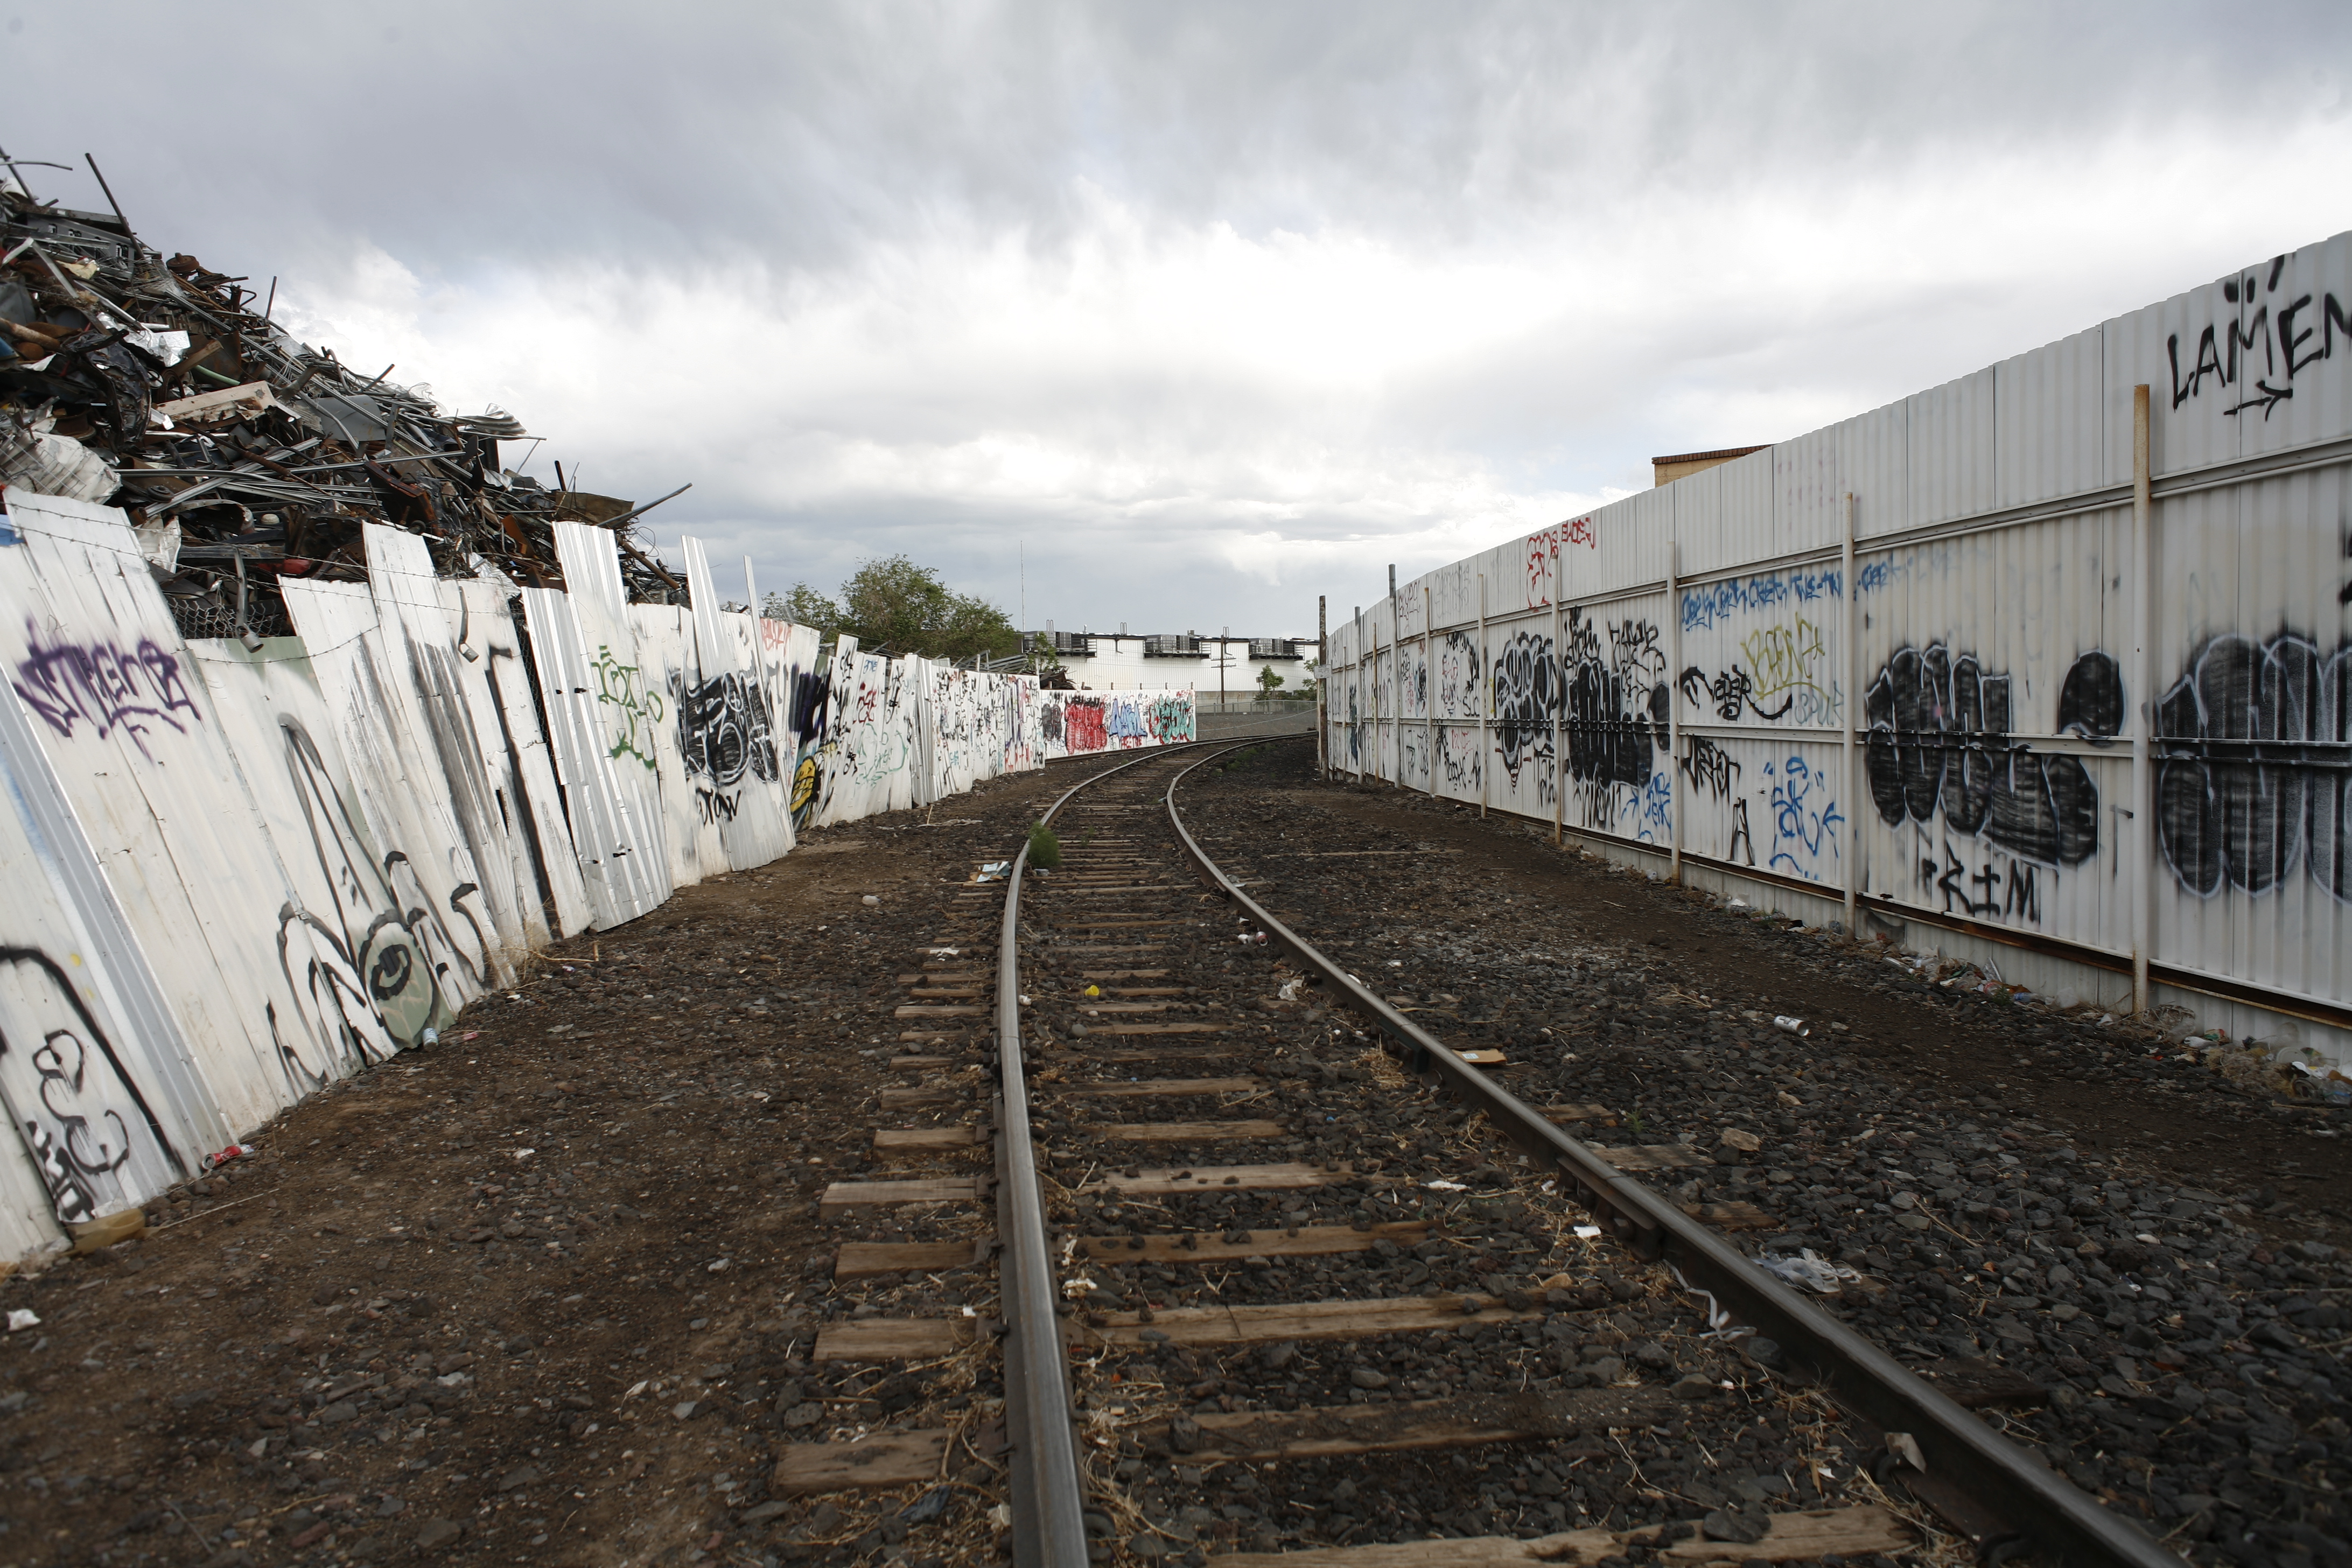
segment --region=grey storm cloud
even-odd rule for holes
[[[1199,5],[489,5],[16,8],[0,1],[10,82],[0,137],[15,157],[100,162],[149,238],[279,285],[289,319],[368,368],[387,360],[458,405],[506,401],[595,486],[638,497],[696,481],[656,522],[754,557],[763,584],[836,581],[860,556],[904,550],[1037,621],[1303,627],[1317,592],[1366,597],[1388,559],[1416,570],[1644,481],[1652,451],[1782,437],[2018,351],[2345,223],[2332,168],[2344,144],[2347,18],[2341,7],[2089,6]],[[36,190],[100,205],[86,175],[28,168]]]

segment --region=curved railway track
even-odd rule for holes
[[[1003,1363],[972,1373],[973,1391],[1003,1387],[1003,1431],[923,1415],[920,1396],[898,1390],[911,1424],[789,1455],[778,1477],[787,1491],[1003,1477],[1014,1560],[1059,1567],[1111,1561],[1407,1564],[1479,1561],[1783,1561],[1899,1552],[2157,1567],[2178,1558],[1751,1262],[1719,1235],[1631,1173],[1687,1162],[1686,1147],[1594,1149],[1562,1130],[1600,1107],[1527,1104],[1351,974],[1343,940],[1310,945],[1216,864],[1181,817],[1184,777],[1255,742],[1150,753],[1076,784],[1048,812],[1064,863],[1051,871],[1013,859],[987,963],[982,885],[908,973],[908,1033],[899,1064],[931,1082],[885,1099],[915,1123],[877,1130],[877,1158],[914,1162],[903,1178],[828,1189],[829,1210],[880,1218],[839,1254],[835,1277],[892,1279],[994,1261]],[[986,1289],[962,1290],[961,1317],[902,1317],[871,1304],[819,1333],[815,1360],[875,1366],[882,1387],[961,1353],[986,1355]],[[993,1194],[995,1245],[930,1220]],[[1917,1502],[1938,1521],[1924,1542],[1902,1525]],[[968,1036],[992,1011],[992,1038]]]

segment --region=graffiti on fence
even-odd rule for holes
[[[1598,538],[1594,518],[1590,514],[1533,531],[1525,540],[1529,604],[1549,604],[1553,595],[1552,567],[1554,554],[1573,548],[1598,550]]]
[[[1769,868],[1818,882],[1824,879],[1822,859],[1837,860],[1841,856],[1836,827],[1846,820],[1838,808],[1832,784],[1809,765],[1802,756],[1792,752],[1778,763],[1766,762],[1763,771],[1770,784],[1773,827],[1772,847],[1766,863]]]
[[[649,771],[656,771],[654,729],[663,718],[664,705],[660,695],[647,688],[640,667],[621,662],[608,645],[600,645],[593,666],[598,683],[598,700],[609,731],[614,733],[608,754],[616,760],[625,754],[635,758]]]
[[[2291,300],[2272,300],[2280,288],[2285,259],[2284,256],[2273,258],[2265,283],[2260,268],[2223,282],[2224,299],[2237,309],[2235,318],[2205,325],[2198,336],[2186,374],[2182,371],[2180,334],[2169,334],[2167,344],[2172,408],[2200,396],[2208,377],[2235,401],[2221,410],[2226,417],[2258,409],[2265,422],[2277,406],[2295,396],[2294,377],[2315,363],[2331,358],[2336,334],[2352,335],[2352,315],[2332,292],[2323,292],[2316,306],[2309,290]]]
[[[1722,673],[1710,679],[1696,666],[1683,670],[1677,684],[1685,700],[1700,706],[1711,706],[1716,713],[1726,721],[1737,721],[1749,710],[1756,688],[1748,672],[1736,662]],[[1752,709],[1756,717],[1769,721],[1785,716],[1794,700],[1777,710]]]
[[[1704,790],[1719,803],[1728,797],[1741,771],[1740,764],[1722,747],[1710,738],[1688,734],[1685,739],[1685,753],[1678,763],[1679,771],[1690,781],[1694,790]]]
[[[468,881],[454,887],[446,917],[419,886],[407,857],[395,849],[379,858],[337,786],[310,735],[297,721],[280,716],[282,760],[303,815],[324,900],[313,908],[289,899],[278,912],[278,947],[282,973],[300,1009],[294,1018],[279,1019],[272,1003],[264,1011],[289,1089],[300,1095],[421,1042],[426,1030],[447,1028],[465,1002],[484,988],[488,972],[489,946],[469,903],[479,890]]]
[[[1840,570],[1812,571],[1795,569],[1785,572],[1722,581],[1681,590],[1680,613],[1684,631],[1707,629],[1735,615],[1757,613],[1843,596],[1843,578]]]
[[[698,681],[684,672],[672,672],[668,680],[676,712],[677,740],[687,775],[709,779],[720,787],[736,784],[747,772],[759,780],[772,782],[778,777],[777,755],[765,694],[756,678],[730,671]]]
[[[1939,902],[1940,911],[1978,918],[2037,922],[2042,919],[2041,879],[2049,869],[2013,856],[1980,849],[1965,858],[1948,837],[1939,842],[1922,830],[1917,849],[1917,879],[1924,901]]]
[[[26,640],[29,656],[18,663],[13,688],[29,710],[61,737],[73,738],[78,725],[87,727],[95,739],[103,740],[119,729],[128,734],[149,762],[156,761],[148,740],[157,724],[184,734],[189,724],[204,721],[189,692],[177,656],[145,637],[130,648],[111,640],[79,642],[45,639],[37,622],[27,616]]]
[[[151,1176],[190,1173],[98,1017],[90,1011],[65,967],[45,951],[0,945],[0,982],[5,982],[6,1003],[0,1006],[0,1100],[46,1188],[55,1216],[66,1225],[84,1223],[136,1200],[134,1162]]]
[[[1948,829],[1968,837],[1981,836],[2011,856],[2049,865],[2074,866],[2095,855],[2099,845],[2098,790],[2079,758],[2037,754],[2013,738],[2011,678],[1984,673],[1973,654],[1958,654],[1939,644],[1900,649],[1881,668],[1864,697],[1869,727],[1864,760],[1874,803],[1884,822],[1927,824],[1940,813]],[[2111,656],[2095,650],[2079,657],[2063,687],[2077,696],[2069,720],[2083,732],[2101,739],[2115,734],[2122,702],[2102,695],[2110,685],[2119,693],[2121,681]]]
[[[1477,689],[1480,661],[1475,635],[1459,631],[1447,632],[1437,654],[1438,715],[1442,718],[1476,717],[1480,711]]]
[[[1522,763],[1533,756],[1547,764],[1552,760],[1551,720],[1559,705],[1558,663],[1549,637],[1520,631],[1505,641],[1492,668],[1496,726],[1502,765],[1516,786]],[[1547,765],[1537,772],[1544,800],[1549,802],[1551,771]]]
[[[2333,900],[2352,900],[2352,644],[2324,655],[2310,637],[2284,631],[2263,642],[2237,633],[2216,637],[2201,647],[2158,704],[2156,804],[2160,850],[2179,886],[2201,898],[2234,889],[2256,896],[2284,887],[2301,872]]]
[[[1605,828],[1620,816],[1622,790],[1644,791],[1656,771],[1655,755],[1668,750],[1670,691],[1665,680],[1666,666],[1654,622],[1632,618],[1614,624],[1601,623],[1572,607],[1563,630],[1562,698],[1565,710],[1568,772],[1577,785],[1585,824]]]

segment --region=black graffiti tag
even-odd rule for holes
[[[1696,704],[1711,704],[1719,717],[1730,722],[1740,719],[1744,709],[1751,709],[1759,719],[1777,720],[1788,714],[1796,700],[1792,694],[1776,710],[1768,710],[1753,702],[1754,684],[1748,671],[1736,662],[1711,680],[1696,666],[1684,670],[1677,683],[1685,700]]]
[[[2316,323],[2298,326],[2297,318],[2315,309],[2315,296],[2308,291],[2293,300],[2256,305],[2257,292],[2267,298],[2277,294],[2286,258],[2274,258],[2264,281],[2252,272],[2222,282],[2224,300],[2239,309],[2236,317],[2200,329],[2186,375],[2182,373],[2180,334],[2169,334],[2167,344],[2172,407],[2177,408],[2200,395],[2209,376],[2221,388],[2239,388],[2239,400],[2222,410],[2225,416],[2257,408],[2266,420],[2279,405],[2295,396],[2294,378],[2311,365],[2332,357],[2336,335],[2352,336],[2352,316],[2332,292],[2319,296]],[[2303,353],[2315,336],[2319,345]],[[2257,351],[2261,361],[2259,372],[2253,363]]]
[[[2334,900],[2352,900],[2352,647],[2324,656],[2310,638],[2284,632],[2263,643],[2235,633],[2209,642],[2158,705],[2156,801],[2161,851],[2179,883],[2199,896],[2212,896],[2228,886],[2257,896],[2284,885],[2301,870]]]
[[[1516,782],[1521,763],[1531,754],[1550,757],[1549,721],[1558,704],[1557,667],[1549,637],[1523,632],[1509,637],[1493,666],[1495,710],[1503,765]]]
[[[1686,737],[1686,754],[1678,763],[1679,770],[1696,789],[1705,787],[1718,802],[1727,797],[1741,770],[1740,763],[1709,737],[1692,735]]]
[[[2097,789],[2079,759],[2069,756],[2039,756],[2012,739],[2011,678],[1983,673],[1972,654],[1956,657],[1939,644],[1900,650],[1883,666],[1866,694],[1866,769],[1874,805],[1886,824],[1929,823],[1940,809],[1949,828],[1968,836],[1981,835],[2012,855],[2050,864],[2076,865],[2097,852],[2099,826]],[[2061,725],[2098,740],[2116,734],[2121,720],[2120,677],[2112,657],[2095,651],[2077,658],[2061,693]]]
[[[686,773],[711,778],[721,787],[738,783],[746,772],[763,781],[773,782],[778,776],[777,752],[770,722],[768,706],[759,680],[730,671],[697,683],[677,673],[670,677],[679,748]]]

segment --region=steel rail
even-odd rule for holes
[[[1083,1517],[1084,1483],[1078,1459],[1052,1251],[1031,1134],[1022,1044],[1018,971],[1020,894],[1030,850],[1025,840],[1014,857],[1007,879],[998,954],[996,1016],[1001,1097],[997,1110],[997,1226],[1001,1241],[1000,1293],[1004,1318],[1006,1430],[1010,1442],[1013,1558],[1019,1568],[1088,1568]],[[1038,820],[1046,826],[1078,792],[1129,769],[1197,748],[1192,745],[1156,749],[1081,780],[1057,797]]]
[[[1641,1257],[1672,1262],[1689,1284],[1713,1293],[1718,1305],[1780,1347],[1782,1373],[1823,1387],[1884,1446],[1873,1468],[1884,1481],[1897,1479],[1890,1466],[1902,1463],[1901,1484],[1968,1536],[1989,1564],[2031,1551],[2038,1560],[2115,1568],[2180,1568],[2181,1560],[2147,1533],[2078,1489],[1854,1331],[1810,1304],[1706,1226],[1610,1164],[1381,1000],[1370,989],[1272,915],[1216,864],[1185,827],[1175,795],[1197,762],[1178,772],[1166,792],[1168,818],[1185,851],[1214,889],[1334,990],[1348,1006],[1406,1050],[1412,1069],[1435,1075],[1522,1150],[1559,1173],[1562,1188]],[[1893,1456],[1913,1444],[1924,1467],[1914,1470]],[[1905,1434],[1910,1445],[1885,1441]]]

